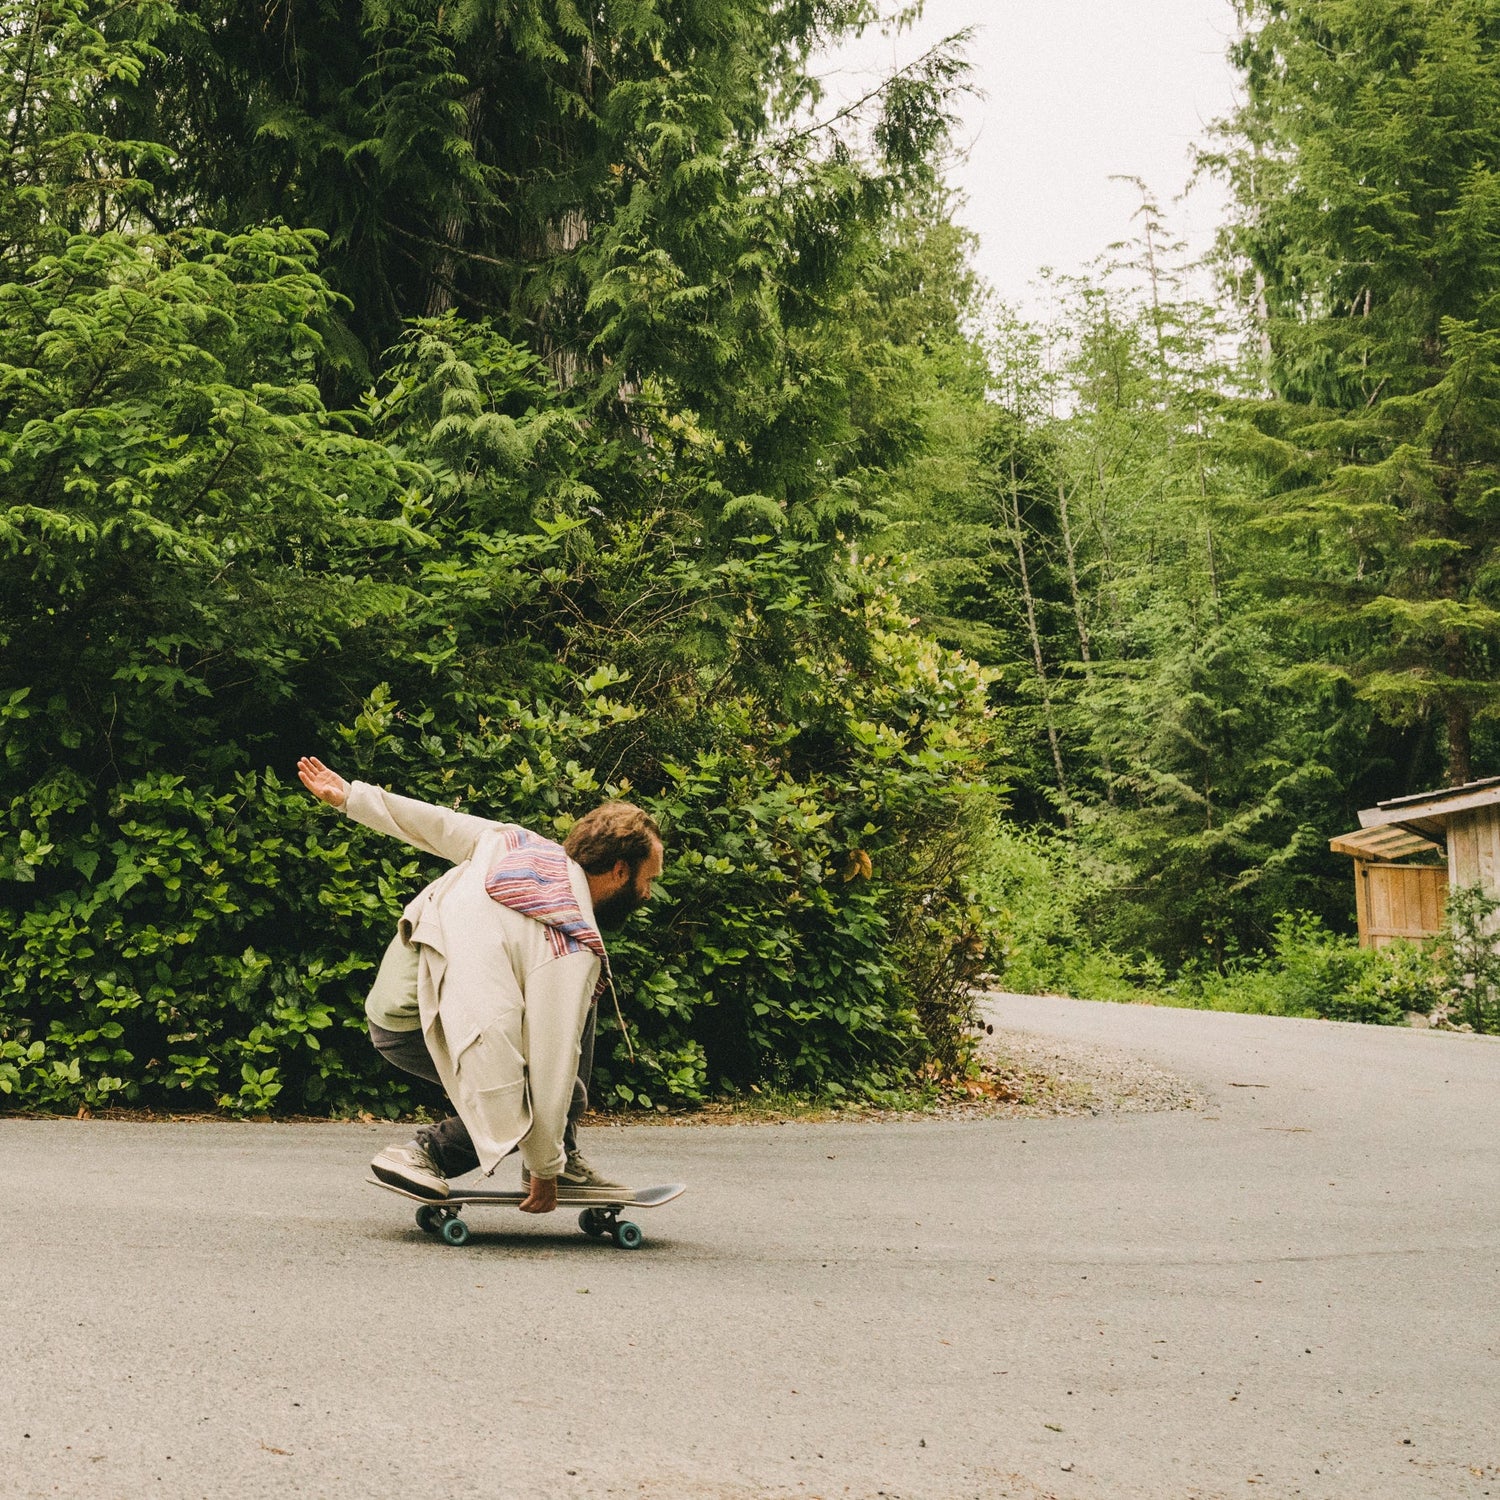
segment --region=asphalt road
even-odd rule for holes
[[[0,1496],[399,1499],[528,1497],[1058,1497],[1062,1500],[1296,1495],[1344,1500],[1500,1495],[1500,1043],[1482,1038],[1040,999],[996,998],[995,1020],[1040,1035],[1117,1044],[1198,1084],[1205,1110],[1108,1118],[596,1130],[585,1144],[599,1161],[643,1181],[686,1179],[690,1194],[642,1219],[648,1243],[633,1254],[582,1238],[572,1220],[473,1213],[474,1242],[455,1250],[420,1235],[404,1201],[364,1185],[364,1162],[392,1133],[376,1127],[0,1121]]]

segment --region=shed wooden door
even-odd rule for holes
[[[1449,876],[1444,866],[1419,866],[1357,861],[1357,909],[1361,946],[1380,948],[1396,938],[1416,939],[1432,935],[1440,930]]]

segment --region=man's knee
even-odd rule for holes
[[[439,1076],[430,1056],[421,1030],[392,1031],[372,1021],[367,1023],[372,1043],[384,1060],[397,1068],[434,1083],[440,1083]]]

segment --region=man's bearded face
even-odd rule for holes
[[[594,915],[599,928],[616,928],[633,912],[646,902],[647,896],[639,891],[634,882],[625,882],[613,893],[598,900],[594,905]]]
[[[596,923],[601,929],[618,927],[627,917],[650,899],[654,879],[661,869],[661,854],[659,849],[652,858],[645,860],[617,890],[595,902],[593,907]]]

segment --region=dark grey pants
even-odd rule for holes
[[[457,1177],[476,1169],[480,1165],[467,1129],[455,1114],[433,1125],[419,1126],[415,1136],[446,1178]],[[441,1081],[425,1045],[421,1029],[394,1032],[369,1021],[370,1040],[388,1063],[440,1086]],[[581,1039],[580,1058],[564,1134],[564,1149],[570,1156],[577,1151],[577,1121],[587,1106],[595,1042],[596,1006],[589,1006]]]

